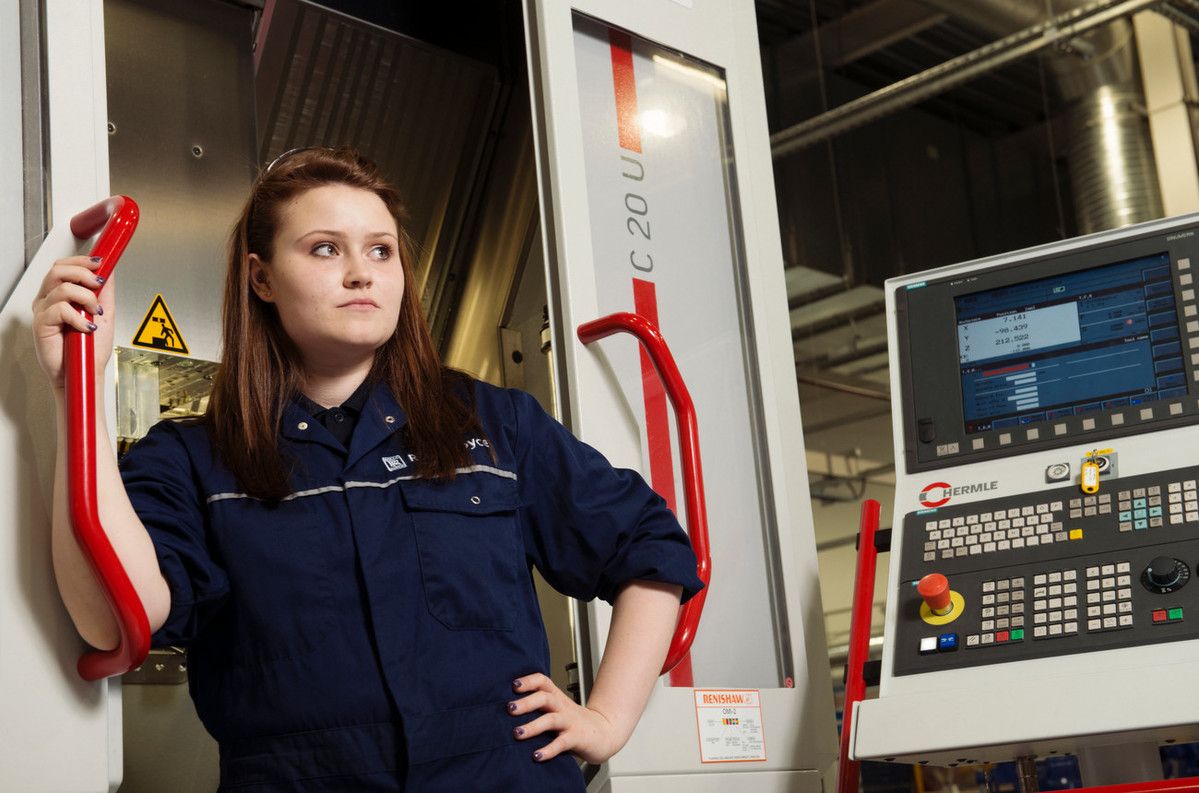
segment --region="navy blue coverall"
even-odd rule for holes
[[[583,600],[612,599],[633,578],[682,584],[684,601],[702,588],[690,543],[671,512],[636,472],[614,468],[596,451],[575,438],[524,392],[476,383],[477,411],[487,438],[464,438],[473,461],[451,481],[419,479],[399,433],[406,416],[386,386],[373,386],[346,449],[294,399],[285,409],[279,444],[299,461],[292,494],[275,507],[245,495],[214,453],[204,423],[160,422],[123,457],[120,470],[132,504],[152,538],[172,599],[169,618],[153,638],[153,646],[189,646],[189,687],[198,715],[220,746],[221,791],[252,793],[371,791],[442,793],[477,791],[583,791],[582,778],[569,752],[542,764],[530,758],[553,734],[516,742],[511,729],[541,714],[508,715],[512,679],[536,672],[550,674],[548,646],[529,568],[535,566],[556,590]]]

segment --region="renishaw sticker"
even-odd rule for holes
[[[701,763],[762,762],[767,760],[759,690],[719,690],[698,689],[694,690]]]

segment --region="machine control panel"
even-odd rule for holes
[[[1186,639],[1199,638],[1199,585],[1187,586],[1199,563],[1199,466],[1185,469],[1107,480],[1099,492],[1085,496],[1076,484],[1026,494],[908,513],[903,520],[899,587],[900,621],[894,655],[894,676]]]

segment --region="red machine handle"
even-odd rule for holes
[[[620,312],[580,325],[577,331],[578,338],[586,345],[619,332],[631,333],[643,345],[663,383],[675,413],[682,458],[686,514],[691,544],[697,558],[697,574],[706,587],[680,607],[680,615],[661,674],[667,674],[686,657],[694,640],[711,579],[711,560],[697,422],[694,406],[682,377],[666,343],[656,325],[638,313]]]
[[[64,372],[67,400],[67,428],[69,505],[73,530],[83,552],[99,582],[118,624],[121,641],[114,650],[88,652],[79,659],[77,669],[82,679],[93,680],[123,673],[140,665],[149,653],[150,637],[149,623],[140,599],[118,558],[100,522],[96,491],[96,422],[94,336],[70,328],[66,335]],[[136,229],[139,216],[138,205],[129,197],[113,196],[74,216],[69,225],[77,239],[86,239],[103,229],[90,254],[103,260],[96,275],[108,278]],[[91,316],[83,309],[78,309],[83,317],[91,321]]]

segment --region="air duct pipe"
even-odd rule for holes
[[[1069,169],[1079,231],[1089,233],[1161,217],[1162,206],[1139,78],[1131,22],[1122,19],[1071,40],[1068,46],[1046,59],[1058,98],[1068,106]],[[923,0],[926,4],[944,11],[959,22],[998,39],[1045,20],[1047,7],[1044,0]],[[1053,4],[1053,12],[1060,13],[1088,4],[1079,0],[1059,0]]]

